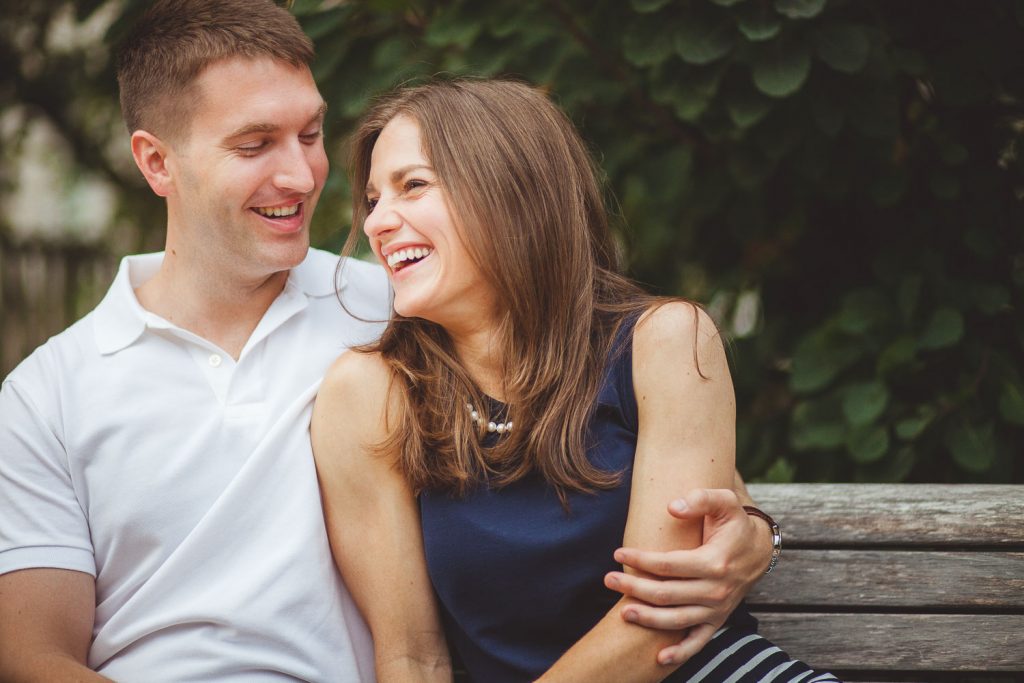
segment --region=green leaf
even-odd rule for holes
[[[963,236],[965,245],[974,253],[985,258],[991,258],[996,255],[998,248],[991,232],[977,227],[967,229]]]
[[[775,37],[781,29],[782,21],[776,13],[768,6],[760,2],[754,2],[745,4],[736,10],[735,17],[740,32],[751,42],[759,42],[768,40]]]
[[[914,50],[898,48],[891,48],[890,53],[892,60],[893,66],[900,71],[914,78],[921,78],[926,77],[928,70],[928,63],[924,56],[919,52]]]
[[[728,166],[733,178],[740,187],[746,190],[754,190],[763,184],[771,174],[774,168],[774,163],[764,155],[748,147],[738,147],[732,149],[728,159]]]
[[[841,330],[853,334],[862,334],[881,325],[892,316],[890,299],[882,290],[875,288],[863,288],[852,291],[845,297],[837,321]]]
[[[672,55],[674,48],[674,40],[673,33],[670,28],[662,18],[655,16],[642,16],[637,18],[626,31],[623,40],[623,53],[627,60],[637,66],[651,66],[662,63]]]
[[[698,65],[708,64],[722,58],[732,50],[736,37],[732,20],[728,15],[703,11],[695,11],[682,18],[677,25],[675,36],[675,47],[678,54],[685,62]]]
[[[946,348],[954,345],[962,339],[964,332],[964,321],[961,313],[955,309],[944,307],[934,312],[919,341],[922,348],[932,350]]]
[[[796,404],[791,414],[791,421],[789,437],[792,448],[797,451],[818,451],[829,450],[839,447],[844,443],[846,428],[840,417],[840,410],[837,401],[828,398],[824,399],[800,401]]]
[[[992,465],[995,459],[996,452],[994,426],[991,422],[979,427],[965,421],[955,425],[949,430],[947,438],[947,446],[957,464],[964,469],[971,472],[980,473],[987,471]]]
[[[821,13],[825,6],[827,0],[775,0],[774,5],[776,11],[785,16],[792,19],[807,19],[812,18]]]
[[[796,393],[809,393],[825,387],[842,371],[858,360],[864,353],[860,347],[837,335],[819,331],[806,337],[796,348],[793,357],[790,385]]]
[[[969,291],[973,302],[981,312],[987,315],[994,315],[1010,309],[1010,291],[1001,285],[983,285],[979,284],[971,287]]]
[[[902,369],[914,362],[918,348],[918,343],[913,337],[905,336],[900,336],[885,347],[879,355],[876,367],[879,375],[886,376],[897,370]]]
[[[758,56],[752,67],[752,75],[754,83],[761,92],[776,98],[784,98],[798,91],[806,80],[810,70],[811,62],[809,51],[805,45],[798,42],[790,41],[785,43],[773,42],[758,52]]]
[[[916,312],[923,281],[920,275],[912,274],[906,276],[901,280],[897,294],[897,304],[904,321],[907,322],[911,320]]]
[[[948,173],[939,171],[932,174],[929,179],[929,187],[933,195],[939,199],[949,201],[957,198],[960,191],[960,185],[956,177]]]
[[[811,35],[817,54],[822,61],[835,70],[845,73],[853,74],[862,70],[867,62],[871,44],[866,32],[859,26],[846,24],[838,24],[822,27],[815,31]]]
[[[730,118],[738,128],[743,129],[754,125],[763,119],[773,107],[773,101],[761,95],[748,86],[730,94],[726,106]]]
[[[790,435],[790,443],[795,451],[811,451],[830,450],[838,447],[844,443],[846,428],[840,423],[826,423],[822,424],[811,424],[798,430],[793,430]]]
[[[409,41],[399,36],[394,36],[378,41],[373,49],[372,66],[381,71],[398,70],[409,62],[410,46]]]
[[[480,33],[482,28],[481,22],[469,19],[459,6],[453,6],[441,11],[427,26],[424,36],[424,42],[433,47],[444,47],[452,45],[465,48],[474,42]]]
[[[871,424],[883,413],[888,403],[889,393],[885,385],[878,381],[871,381],[852,385],[846,390],[842,406],[844,415],[849,423],[854,426],[863,426]]]
[[[969,153],[966,147],[958,143],[948,143],[942,145],[939,150],[942,161],[947,165],[954,166],[965,163],[969,157]]]
[[[307,15],[300,17],[300,22],[303,30],[312,40],[317,41],[337,28],[347,17],[349,13],[346,8],[334,8],[320,13]]]
[[[633,9],[640,13],[652,13],[657,11],[668,4],[672,0],[631,0],[631,5]]]
[[[811,113],[817,128],[830,137],[836,136],[842,128],[845,120],[845,111],[832,97],[818,96],[811,101]]]
[[[915,462],[915,450],[907,445],[887,457],[876,462],[858,467],[854,480],[859,483],[888,483],[904,481],[912,469]]]
[[[1011,382],[1007,381],[1003,385],[999,398],[998,405],[999,412],[1003,419],[1011,423],[1024,426],[1024,392],[1020,386]]]
[[[773,464],[764,474],[764,481],[771,483],[789,483],[793,481],[795,473],[795,467],[784,458],[779,458]]]
[[[528,11],[521,7],[512,3],[497,3],[486,13],[486,22],[489,34],[497,38],[506,38],[517,33],[523,33],[532,32],[537,22],[536,17]]]
[[[657,76],[651,87],[651,95],[655,101],[672,107],[678,117],[685,121],[694,122],[704,113],[717,91],[724,70],[718,67],[698,68],[679,63],[677,60],[670,60],[657,68]]]
[[[876,461],[883,457],[888,450],[890,443],[890,438],[888,432],[884,426],[876,425],[851,429],[847,436],[846,443],[847,450],[855,461],[862,464]]]
[[[896,205],[905,193],[909,182],[906,171],[901,167],[886,166],[876,170],[876,175],[870,186],[871,197],[878,207],[888,207]]]
[[[899,420],[895,425],[895,431],[898,438],[906,441],[910,441],[918,438],[925,430],[934,418],[934,411],[927,409],[920,409],[917,415]]]

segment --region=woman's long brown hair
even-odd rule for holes
[[[567,491],[587,492],[615,486],[620,476],[595,467],[586,456],[588,423],[593,414],[615,334],[622,320],[657,301],[620,274],[597,169],[572,123],[541,91],[515,81],[454,80],[401,89],[377,101],[361,122],[352,141],[353,230],[343,251],[354,252],[367,212],[365,192],[373,147],[384,126],[396,116],[408,116],[419,124],[423,149],[447,195],[467,250],[502,302],[499,336],[504,362],[504,398],[515,426],[489,449],[481,446],[483,431],[468,416],[467,401],[482,411],[488,403],[460,363],[446,330],[432,322],[393,314],[381,340],[361,350],[379,352],[391,368],[400,410],[388,418],[390,437],[378,448],[394,457],[415,490],[443,490],[462,496],[480,481],[499,488],[536,471],[553,486],[565,505]]]

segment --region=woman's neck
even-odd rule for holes
[[[458,358],[473,381],[485,394],[501,401],[505,401],[505,375],[504,350],[496,324],[482,325],[454,334],[449,331]]]

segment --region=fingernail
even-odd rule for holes
[[[617,549],[613,554],[615,560],[620,563],[624,562],[625,554],[622,549]]]
[[[615,588],[619,587],[620,583],[619,578],[613,574],[609,574],[606,578],[606,582],[609,587]]]
[[[689,507],[685,500],[681,499],[677,499],[670,503],[670,507],[673,511],[682,513],[687,511]]]
[[[661,664],[666,666],[674,664],[674,657],[670,655],[669,656],[665,656],[660,659]]]
[[[635,610],[628,609],[624,612],[623,616],[626,621],[632,623],[636,623],[638,620],[638,616]]]

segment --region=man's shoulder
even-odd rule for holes
[[[91,357],[98,355],[93,333],[93,311],[43,343],[17,365],[3,381],[5,386],[9,383],[18,385],[21,391],[30,391],[34,393],[49,391],[57,388],[73,373],[78,371],[89,362]]]
[[[387,277],[383,267],[379,264],[352,257],[341,257],[341,266],[340,271],[343,282],[355,281],[360,284],[367,284],[372,286],[387,287]]]

